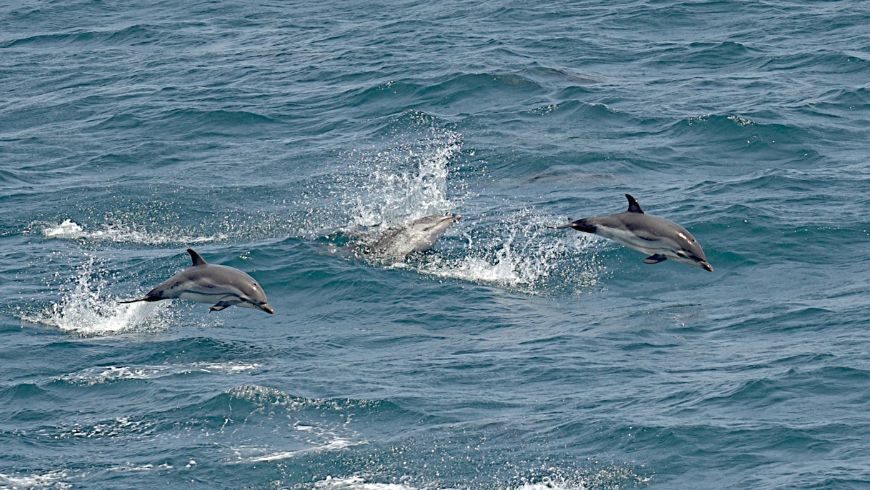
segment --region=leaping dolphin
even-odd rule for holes
[[[389,229],[375,241],[364,246],[365,252],[378,258],[393,260],[402,260],[409,255],[416,252],[422,252],[430,249],[452,224],[461,220],[461,215],[452,214],[448,215],[433,215],[420,218],[402,226]]]
[[[144,301],[150,302],[176,298],[214,304],[209,311],[219,311],[234,305],[262,310],[270,314],[274,314],[273,308],[268,304],[266,296],[261,286],[249,275],[237,269],[226,266],[209,264],[193,249],[187,248],[192,260],[193,265],[177,273],[151,290],[142,298],[118,302],[125,303]]]
[[[649,255],[643,261],[648,264],[656,264],[669,258],[675,261],[699,267],[711,272],[713,268],[708,262],[701,247],[692,234],[679,225],[663,218],[645,214],[633,196],[625,194],[629,204],[627,211],[621,213],[581,219],[555,228],[572,228],[583,232],[595,234],[618,242]]]

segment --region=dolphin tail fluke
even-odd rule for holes
[[[153,302],[162,300],[168,298],[161,297],[164,296],[155,289],[152,289],[143,297],[135,299],[129,300],[118,301],[118,303],[125,304],[139,302]]]
[[[587,219],[580,219],[566,224],[554,227],[555,229],[572,228],[579,231],[589,233],[596,233],[596,225],[592,223]]]
[[[148,297],[146,297],[148,296],[136,299],[128,300],[117,301],[117,303],[122,304],[126,304],[138,302],[148,302],[157,301],[157,299]]]

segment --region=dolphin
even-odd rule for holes
[[[572,228],[583,232],[595,234],[618,242],[649,255],[643,261],[648,264],[655,264],[668,259],[713,271],[713,267],[709,264],[701,247],[692,234],[679,225],[663,218],[645,214],[635,198],[629,194],[625,194],[629,204],[627,211],[621,213],[580,219],[555,228]]]
[[[402,260],[412,253],[421,252],[430,249],[452,224],[461,220],[461,215],[451,214],[449,215],[432,215],[417,219],[401,226],[389,229],[373,242],[364,246],[365,252],[373,256],[383,259]]]
[[[214,304],[209,311],[219,311],[234,305],[262,310],[270,314],[274,314],[273,308],[268,304],[266,296],[261,286],[249,275],[235,268],[219,265],[208,264],[199,254],[189,247],[187,251],[193,261],[191,266],[179,272],[150,290],[143,298],[122,301],[118,303],[131,303],[141,301],[150,302],[177,298]]]

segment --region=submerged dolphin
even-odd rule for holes
[[[675,261],[699,267],[711,272],[713,268],[708,262],[700,245],[690,233],[681,226],[662,218],[645,214],[633,196],[625,194],[629,204],[628,210],[622,213],[585,218],[555,228],[572,228],[583,232],[595,234],[616,241],[634,249],[650,255],[643,261],[648,264],[656,264],[669,258]]]
[[[128,303],[143,301],[150,302],[177,298],[214,304],[209,311],[219,311],[234,305],[262,310],[270,314],[274,313],[273,308],[268,304],[266,296],[261,286],[249,275],[235,268],[219,265],[208,264],[198,253],[188,247],[193,265],[177,273],[167,280],[157,285],[142,298],[119,302]]]
[[[375,241],[365,246],[365,252],[382,259],[402,260],[409,255],[416,252],[422,252],[430,249],[451,224],[458,222],[462,217],[458,215],[453,214],[449,215],[435,215],[423,217],[401,226],[389,229]]]

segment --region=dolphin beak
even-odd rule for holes
[[[714,270],[712,266],[707,262],[705,261],[701,261],[700,264],[702,268],[709,272],[713,272]]]
[[[456,222],[460,221],[462,218],[462,216],[458,214],[454,214],[450,217]]]
[[[262,305],[258,305],[258,308],[265,312],[270,314],[274,314],[274,309],[270,306],[268,304],[264,304]]]

